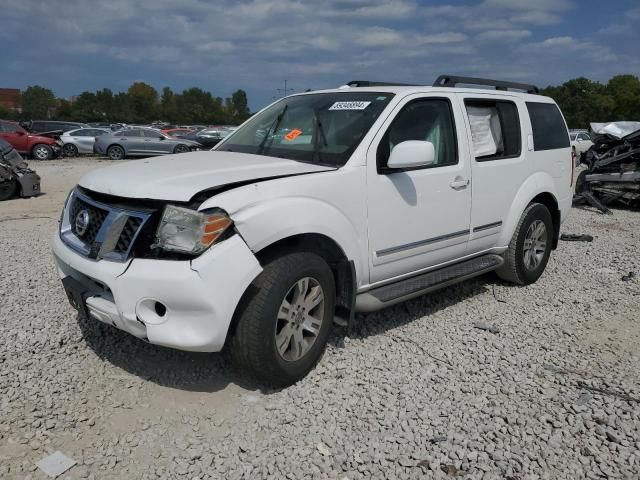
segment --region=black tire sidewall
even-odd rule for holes
[[[117,145],[112,145],[114,146],[110,146],[107,150],[107,156],[112,160],[120,160],[124,159],[125,155],[124,149],[121,147]],[[112,158],[111,152],[116,149],[119,149],[122,153],[120,157],[121,158]]]
[[[321,357],[330,334],[334,315],[335,303],[335,284],[333,275],[327,263],[319,256],[309,253],[294,253],[274,260],[264,269],[277,269],[275,279],[268,287],[262,286],[260,281],[256,282],[258,288],[267,288],[265,301],[262,307],[262,311],[259,319],[252,319],[258,323],[254,327],[258,329],[259,336],[262,340],[255,358],[260,358],[265,370],[269,370],[272,383],[282,385],[290,384],[304,377],[317,363]],[[324,316],[320,331],[313,345],[304,357],[296,361],[287,361],[281,357],[277,349],[275,335],[277,314],[283,300],[290,289],[298,280],[305,277],[315,278],[322,287],[325,299]],[[294,268],[290,262],[282,262],[288,257],[295,257]]]
[[[63,151],[65,155],[66,156],[70,157],[74,157],[78,155],[78,150],[76,146],[74,144],[68,143],[63,146]],[[67,151],[68,149],[70,152],[69,154]]]
[[[520,229],[517,240],[516,245],[515,259],[517,275],[525,285],[533,283],[541,276],[545,269],[549,259],[551,251],[553,230],[553,224],[551,215],[548,209],[543,204],[535,204],[527,212]],[[542,260],[536,269],[530,270],[525,266],[523,255],[525,237],[530,226],[536,220],[540,220],[545,224],[547,238],[546,241],[546,249]]]
[[[174,149],[174,154],[186,153],[190,150],[189,149],[186,145],[182,144],[178,144]]]

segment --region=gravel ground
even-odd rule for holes
[[[640,478],[640,280],[621,280],[629,271],[640,273],[640,213],[616,210],[613,217],[575,208],[563,231],[594,235],[593,243],[562,242],[538,284],[522,288],[506,285],[489,275],[371,315],[360,315],[348,329],[336,329],[321,363],[306,379],[285,390],[272,392],[238,384],[218,355],[185,353],[152,346],[97,322],[80,321],[68,304],[55,272],[49,246],[65,194],[83,172],[108,162],[82,159],[36,164],[47,195],[32,200],[14,200],[0,204],[0,478],[46,478],[34,463],[57,449],[79,462],[60,478],[317,478],[321,479],[418,478],[529,479]],[[472,327],[478,321],[498,328],[497,334]]]

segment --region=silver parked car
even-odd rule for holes
[[[83,128],[65,132],[59,137],[63,144],[63,153],[65,156],[72,157],[81,153],[85,154],[94,152],[94,145],[96,137],[111,133],[110,130],[102,128]]]
[[[149,128],[129,128],[113,133],[104,135],[97,137],[93,147],[95,153],[109,156],[113,160],[119,160],[129,156],[151,156],[178,153],[183,153],[200,149],[201,145],[197,142],[186,139],[176,138],[168,136],[157,130]]]

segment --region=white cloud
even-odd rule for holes
[[[487,42],[492,41],[509,41],[511,42],[519,40],[530,37],[533,34],[528,30],[487,30],[475,36],[474,38],[479,41]]]

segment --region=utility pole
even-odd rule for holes
[[[284,88],[277,88],[276,91],[278,92],[278,96],[274,97],[274,99],[277,98],[286,97],[289,93],[293,93],[294,89],[292,88],[288,88],[288,82],[285,78],[284,83]]]

